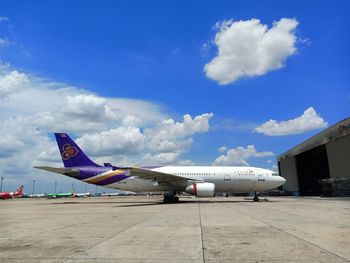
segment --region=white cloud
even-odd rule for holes
[[[204,57],[207,56],[210,49],[213,44],[212,41],[208,41],[206,42],[202,45],[202,46],[200,50],[201,51],[201,55]]]
[[[188,151],[193,142],[193,134],[209,131],[209,121],[213,114],[209,113],[196,116],[186,114],[181,121],[172,120],[163,105],[142,100],[122,98],[110,98],[102,97],[83,89],[65,84],[56,82],[12,69],[9,65],[0,64],[0,94],[2,99],[0,105],[0,171],[7,179],[6,188],[11,184],[14,188],[18,182],[29,186],[33,178],[43,182],[54,180],[62,183],[70,181],[65,177],[45,174],[32,168],[33,165],[47,165],[58,166],[62,165],[56,143],[52,139],[52,132],[59,131],[72,133],[82,148],[98,163],[109,162],[119,165],[129,165],[140,164],[144,161],[155,164],[191,164],[191,160],[182,160],[181,156]]]
[[[12,116],[20,117],[22,122],[29,123],[33,126],[42,131],[68,131],[80,134],[84,132],[97,132],[106,130],[123,125],[124,119],[128,116],[137,120],[139,125],[153,125],[167,117],[167,115],[162,106],[146,101],[122,98],[103,98],[85,90],[39,78],[29,75],[24,76],[25,89],[20,85],[21,81],[8,81],[9,77],[2,83],[0,82],[6,92],[0,93],[7,98],[0,103],[0,121],[17,121]],[[6,73],[5,76],[15,75],[13,73]],[[25,74],[14,71],[18,75]]]
[[[142,131],[139,127],[140,120],[132,116],[126,116],[120,127],[92,134],[86,134],[81,137],[77,141],[84,149],[92,149],[88,152],[96,156],[102,155],[137,155],[140,157],[149,164],[166,164],[178,162],[178,157],[189,149],[194,140],[190,137],[196,133],[208,131],[209,127],[209,120],[214,114],[205,114],[197,116],[193,118],[187,114],[183,116],[183,122],[176,122],[172,119],[163,120],[152,127],[147,128]]]
[[[0,122],[14,116],[21,116],[37,123],[38,128],[45,130],[67,130],[79,133],[83,131],[95,132],[109,129],[113,126],[120,125],[126,116],[133,116],[139,120],[139,125],[145,125],[157,123],[169,117],[162,105],[143,100],[123,98],[104,98],[86,90],[76,87],[61,83],[13,70],[7,65],[0,64],[0,98],[6,98],[6,100],[2,100],[0,104]]]
[[[178,158],[181,154],[181,152],[165,152],[163,153],[153,154],[153,155],[149,153],[145,154],[142,159],[142,163],[145,165],[177,165],[188,166],[195,165],[195,163],[191,160],[182,160]]]
[[[140,119],[134,116],[129,115],[125,117],[123,121],[123,125],[127,127],[137,127],[143,122]]]
[[[11,45],[11,43],[8,39],[4,38],[0,38],[0,46],[6,46]]]
[[[16,70],[14,70],[10,72],[2,75],[1,77],[0,75],[0,99],[2,98],[6,98],[10,95],[14,93],[19,92],[24,89],[29,81],[27,75],[23,73],[20,73]]]
[[[191,160],[187,159],[185,160],[181,160],[177,161],[177,165],[190,166],[192,166],[196,164]]]
[[[4,16],[0,16],[0,23],[4,22],[8,22],[9,20],[9,18]]]
[[[175,164],[180,154],[180,152],[163,152],[165,153],[160,153],[152,155],[153,154],[148,153],[143,156],[143,162],[147,165],[154,165],[152,164],[158,165]]]
[[[267,157],[274,156],[274,153],[273,152],[265,151],[263,152],[256,152],[254,155],[254,157]]]
[[[259,126],[254,129],[255,132],[262,133],[269,136],[278,136],[294,134],[299,134],[316,129],[325,128],[328,124],[324,119],[319,116],[313,107],[308,107],[310,108],[306,109],[302,115],[294,119],[279,122],[271,119]]]
[[[13,155],[15,153],[19,151],[23,148],[24,144],[20,139],[10,135],[11,134],[0,133],[0,158],[9,157]]]
[[[145,129],[145,134],[147,138],[149,146],[153,151],[169,152],[173,152],[180,149],[184,150],[189,147],[192,143],[192,139],[187,137],[192,135],[196,133],[207,132],[209,129],[209,120],[213,117],[213,113],[204,113],[206,114],[199,115],[193,118],[188,114],[183,116],[183,122],[176,122],[172,119],[163,120],[155,128]]]
[[[296,19],[283,18],[278,21],[274,22],[272,28],[268,29],[267,25],[261,24],[260,20],[256,19],[252,19],[244,21],[225,20],[217,24],[218,31],[215,37],[215,43],[218,48],[218,55],[203,67],[207,77],[212,79],[223,85],[232,83],[243,77],[250,77],[263,75],[270,71],[278,69],[284,66],[285,60],[297,50],[296,46],[297,38],[294,31],[298,24]]]
[[[218,151],[221,153],[225,152],[229,149],[225,146],[222,146],[218,148]]]
[[[52,146],[45,149],[40,152],[35,161],[36,162],[42,162],[48,164],[46,163],[51,163],[50,166],[52,163],[56,163],[58,167],[59,166],[61,165],[61,159],[58,149],[57,145],[52,145]],[[52,144],[54,144],[53,142]]]
[[[107,100],[105,98],[101,98],[94,95],[88,95],[80,94],[73,96],[67,96],[66,99],[65,105],[63,105],[63,111],[64,115],[68,118],[70,117],[77,118],[81,120],[87,120],[96,122],[112,120],[116,120],[116,115],[110,108],[106,103]]]
[[[194,119],[188,114],[183,115],[183,122],[176,122],[172,119],[168,119],[161,122],[157,129],[152,130],[147,132],[152,133],[158,137],[164,138],[183,137],[193,134],[197,132],[204,132],[208,131],[209,127],[209,119],[213,117],[213,113],[205,113],[207,114],[197,115]]]
[[[140,153],[143,148],[144,142],[144,136],[141,132],[139,128],[135,127],[120,127],[112,129],[98,133],[90,134],[86,134],[77,140],[77,142],[83,149],[87,149],[89,152],[95,156],[115,155],[122,154],[127,155],[131,154]]]
[[[266,151],[262,152],[257,152],[254,145],[249,145],[245,148],[240,146],[235,148],[230,149],[224,154],[220,156],[214,161],[213,165],[220,165],[224,166],[234,165],[249,166],[248,159],[253,157],[258,158],[271,156],[275,156],[273,152]]]

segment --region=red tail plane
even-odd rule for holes
[[[17,192],[0,192],[0,199],[10,199],[14,197],[18,197],[23,196],[23,185],[22,185],[15,191]]]

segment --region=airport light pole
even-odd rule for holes
[[[35,190],[35,184],[36,180],[34,178],[33,181],[33,185],[32,190],[32,194],[34,194]]]
[[[55,185],[55,189],[54,193],[57,194],[57,182],[55,182],[54,185]]]
[[[87,184],[85,182],[85,194],[87,191]]]
[[[2,192],[3,181],[4,177],[1,177],[1,183],[0,188],[0,192]]]
[[[72,183],[72,193],[74,193],[74,183]]]

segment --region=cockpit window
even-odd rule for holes
[[[272,176],[278,176],[278,173],[272,173]]]

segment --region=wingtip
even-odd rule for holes
[[[47,166],[33,166],[33,168],[40,169],[42,169]]]

